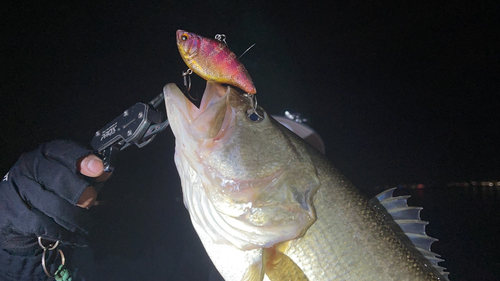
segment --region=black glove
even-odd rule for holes
[[[51,241],[59,241],[65,244],[78,245],[84,243],[84,238],[91,226],[91,220],[89,210],[76,206],[83,191],[92,184],[91,179],[79,174],[77,166],[79,160],[93,152],[75,143],[68,141],[59,140],[43,144],[37,149],[22,156],[4,177],[0,185],[0,273],[12,276],[8,272],[4,263],[15,265],[17,256],[25,257],[23,268],[15,270],[29,271],[30,263],[29,258],[34,255],[39,255],[38,237]],[[39,263],[38,257],[34,264]]]

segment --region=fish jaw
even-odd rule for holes
[[[240,88],[244,91],[250,94],[255,94],[256,90],[251,78],[243,64],[239,61],[237,57],[226,45],[219,41],[212,39],[203,37],[194,33],[189,32],[182,30],[177,30],[176,35],[177,47],[182,58],[188,67],[201,77],[208,81],[232,85]]]
[[[264,112],[264,120],[257,122],[250,120],[246,114],[251,105],[251,101],[230,87],[225,88],[218,84],[209,81],[199,109],[193,106],[175,85],[169,83],[164,89],[168,118],[176,140],[175,160],[182,182],[184,197],[184,202],[190,213],[192,221],[200,237],[210,237],[210,243],[224,244],[242,250],[249,250],[270,247],[277,243],[301,237],[316,219],[312,198],[319,186],[319,182],[308,158],[289,142],[282,132],[278,123]],[[277,141],[261,142],[263,136]],[[300,171],[301,177],[292,176]]]

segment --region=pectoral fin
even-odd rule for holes
[[[300,268],[291,258],[287,256],[284,252],[290,242],[284,242],[277,244],[270,248],[263,249],[263,259],[265,262],[265,273],[271,281],[289,280],[300,281],[307,281],[308,279],[304,273]]]
[[[294,261],[284,253],[290,241],[285,242],[279,243],[270,248],[262,249],[262,257],[248,268],[245,273],[242,281],[262,281],[265,273],[271,281],[308,281],[308,279],[304,273]]]
[[[242,279],[242,281],[262,281],[264,277],[264,269],[263,265],[262,256],[258,261],[252,264],[246,271]]]

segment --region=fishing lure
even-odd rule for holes
[[[177,44],[181,57],[191,70],[206,80],[235,86],[250,94],[255,94],[256,90],[251,78],[243,64],[239,61],[237,57],[223,42],[213,39],[203,37],[199,35],[182,30],[178,30],[176,35]]]

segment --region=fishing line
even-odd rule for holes
[[[257,44],[255,43],[253,44],[242,53],[238,58],[240,58],[245,54],[252,48]]]
[[[224,34],[216,34],[215,37],[215,39],[221,42],[223,42],[228,48],[228,45],[226,39],[226,35]],[[245,54],[252,48],[257,44],[255,43],[254,43],[243,52],[238,58],[240,58]]]

